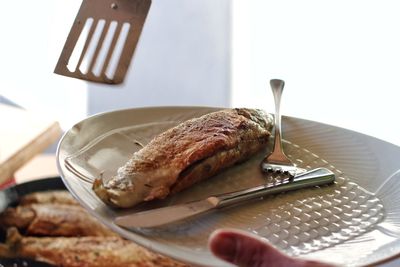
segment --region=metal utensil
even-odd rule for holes
[[[331,183],[335,181],[335,174],[326,168],[318,168],[285,180],[278,184],[267,184],[244,190],[209,197],[205,199],[184,204],[165,207],[136,213],[118,217],[113,222],[120,226],[130,228],[138,227],[147,228],[157,227],[188,218],[193,216],[202,214],[213,209],[229,206],[243,202],[247,200],[288,191]]]
[[[281,97],[283,92],[284,84],[285,84],[283,80],[275,79],[271,79],[270,83],[274,98],[275,106],[275,113],[274,117],[275,123],[275,131],[274,144],[273,151],[262,161],[261,166],[262,170],[268,172],[275,172],[289,174],[290,176],[294,176],[305,171],[304,169],[298,167],[287,157],[283,151],[282,144],[281,135],[282,137],[281,128],[281,120],[280,107]]]
[[[117,84],[123,81],[140,36],[143,26],[151,4],[151,0],[83,0],[82,4],[68,36],[56,66],[54,72],[62,75],[102,83]]]

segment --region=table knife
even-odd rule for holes
[[[202,214],[211,210],[229,206],[243,202],[252,199],[283,192],[295,190],[303,188],[322,185],[335,182],[335,174],[331,171],[325,168],[317,168],[285,180],[278,184],[267,184],[239,191],[212,196],[205,199],[191,202],[138,212],[132,214],[116,217],[114,223],[122,227],[129,228],[150,228],[162,226],[198,215]]]

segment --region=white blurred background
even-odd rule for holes
[[[286,81],[283,101],[281,106],[283,114],[322,122],[362,132],[396,144],[400,146],[400,124],[398,118],[400,111],[399,97],[400,85],[400,2],[393,0],[374,1],[370,0],[346,0],[328,1],[306,0],[301,1],[289,0],[271,1],[257,0],[235,1],[233,7],[233,43],[232,105],[265,107],[272,111],[273,99],[269,87],[269,78],[280,78]]]
[[[332,1],[306,0],[302,1],[286,0],[275,1],[259,0],[236,1],[222,0],[154,0],[125,83],[121,86],[100,85],[53,74],[53,70],[80,5],[81,0],[44,0],[37,2],[25,1],[2,3],[0,65],[1,76],[0,101],[14,103],[26,109],[43,113],[60,121],[64,129],[91,114],[118,108],[165,105],[239,106],[260,107],[273,112],[273,104],[268,82],[270,78],[280,78],[286,81],[282,110],[282,114],[318,121],[351,129],[400,145],[400,123],[396,120],[400,111],[398,95],[400,88],[400,31],[399,1],[391,0],[374,1],[370,0]]]

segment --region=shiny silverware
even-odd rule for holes
[[[125,228],[149,228],[161,226],[202,214],[211,210],[241,203],[245,201],[269,195],[313,186],[317,186],[326,184],[333,183],[335,179],[334,173],[325,168],[319,168],[303,173],[292,178],[287,178],[277,183],[261,185],[256,187],[235,192],[212,196],[205,199],[188,203],[144,211],[118,217],[114,221],[114,223]]]
[[[305,171],[304,169],[298,167],[287,157],[283,151],[282,144],[281,120],[280,107],[281,97],[283,92],[284,84],[285,84],[283,80],[275,79],[271,79],[270,83],[274,98],[275,108],[275,113],[274,117],[275,123],[275,130],[274,145],[273,150],[261,163],[261,167],[263,171],[268,172],[275,172],[287,174],[292,177],[296,175]]]

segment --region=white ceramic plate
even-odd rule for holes
[[[281,194],[231,208],[222,209],[204,216],[156,229],[124,229],[113,224],[113,219],[118,215],[154,207],[174,204],[205,197],[210,194],[232,191],[256,185],[268,179],[259,172],[259,164],[266,151],[255,156],[249,160],[166,200],[128,210],[116,210],[104,205],[92,191],[90,181],[99,176],[108,177],[127,161],[132,153],[140,148],[139,143],[145,144],[156,134],[187,119],[199,116],[218,109],[202,107],[155,107],[114,111],[90,117],[80,122],[66,132],[59,145],[57,156],[59,171],[67,187],[86,209],[119,234],[143,246],[176,259],[197,265],[212,266],[224,266],[228,265],[211,255],[207,248],[208,235],[216,229],[228,227],[242,229],[259,235],[283,251],[293,256],[317,259],[348,266],[359,266],[383,261],[400,253],[400,148],[386,142],[355,132],[319,123],[291,117],[283,117],[283,133],[285,150],[289,156],[301,166],[309,169],[322,166],[329,168],[336,173],[337,180],[334,185]]]

